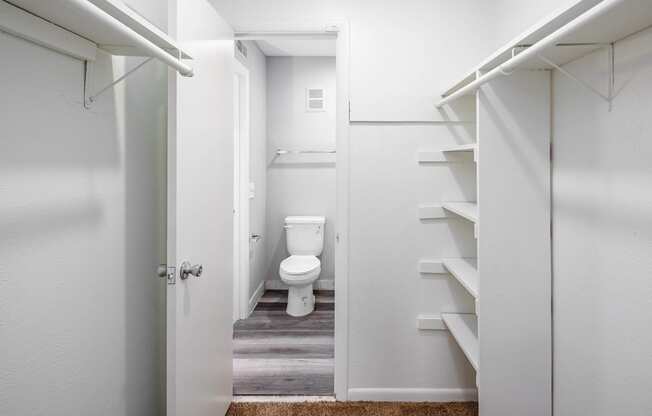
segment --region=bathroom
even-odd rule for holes
[[[236,98],[236,138],[236,171],[234,189],[235,213],[240,219],[234,233],[234,276],[234,298],[241,300],[234,305],[234,396],[334,396],[335,234],[336,210],[336,43],[332,36],[308,39],[268,39],[244,40],[238,43],[236,66],[240,67]]]

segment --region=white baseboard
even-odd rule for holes
[[[268,290],[287,290],[287,287],[282,281],[278,280],[267,280],[263,283],[265,283],[265,288]]]
[[[325,279],[323,280],[318,280],[313,284],[313,288],[317,290],[335,290],[334,280],[330,279]],[[280,280],[266,280],[265,283],[265,288],[269,290],[287,290],[288,287]]]
[[[257,305],[260,299],[264,293],[265,287],[265,281],[261,281],[259,285],[256,289],[253,294],[249,300],[249,303],[248,316],[251,314]]]
[[[458,402],[477,401],[477,389],[473,388],[454,388],[450,389],[444,388],[439,389],[433,388],[353,388],[348,390],[348,401],[397,401],[420,402]]]
[[[314,289],[321,290],[333,290],[335,289],[334,280],[330,279],[325,279],[323,280],[317,280],[314,284]]]

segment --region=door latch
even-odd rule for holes
[[[174,285],[176,282],[176,267],[172,266],[169,267],[165,264],[160,264],[157,268],[157,276],[161,278],[167,278],[167,285]]]

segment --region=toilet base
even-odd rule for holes
[[[313,292],[313,285],[311,284],[299,286],[289,286],[288,293],[288,300],[286,312],[291,316],[298,317],[306,316],[314,311],[315,299]]]

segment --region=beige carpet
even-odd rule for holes
[[[304,402],[300,403],[233,403],[226,416],[409,416],[477,416],[478,412],[477,402],[453,403],[418,403],[396,402]]]

